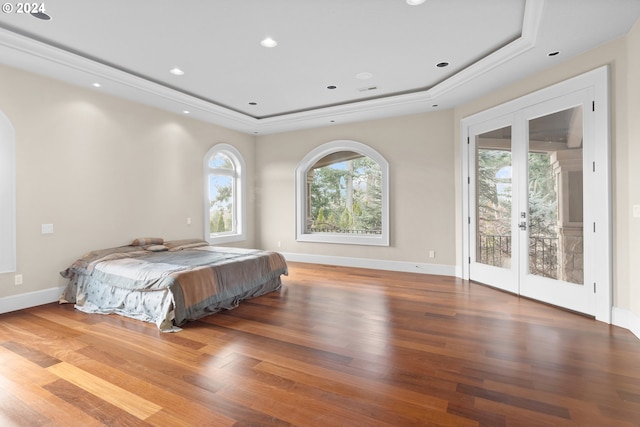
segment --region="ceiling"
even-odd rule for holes
[[[106,93],[252,134],[264,134],[450,108],[563,61],[575,55],[627,33],[640,15],[640,0],[427,0],[419,5],[410,5],[404,0],[200,0],[185,2],[170,0],[119,0],[99,1],[59,0],[44,3],[49,21],[13,10],[0,14],[0,63],[34,72]],[[277,41],[277,47],[265,48],[260,42],[267,37]],[[169,73],[175,67],[184,71],[183,76]]]

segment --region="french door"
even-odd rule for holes
[[[594,163],[595,140],[592,90],[583,89],[519,109],[510,113],[475,122],[467,127],[468,136],[469,256],[469,278],[514,293],[594,316],[596,310],[593,268],[596,264],[593,248],[596,243],[591,224],[595,227],[594,208],[596,202],[589,191],[599,185],[597,174],[590,173]]]

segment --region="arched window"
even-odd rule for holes
[[[388,246],[389,242],[389,190],[389,172],[388,162],[375,150],[359,142],[343,140],[323,144],[307,154],[296,169],[296,202],[297,208],[296,223],[296,237],[299,241]]]
[[[0,273],[16,272],[16,229],[16,219],[15,206],[16,201],[15,182],[15,131],[12,125],[6,116],[0,110]]]
[[[217,144],[209,150],[205,156],[204,163],[205,191],[205,238],[209,243],[217,244],[243,240],[246,238],[245,215],[245,204],[243,176],[245,164],[241,155],[233,146],[226,144]]]

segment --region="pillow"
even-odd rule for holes
[[[130,246],[137,246],[156,245],[162,245],[164,242],[163,238],[145,237],[143,238],[138,238],[134,239]]]
[[[200,239],[184,239],[182,240],[168,241],[163,244],[168,248],[169,251],[176,251],[191,248],[195,248],[209,245],[207,242]]]
[[[169,248],[167,246],[163,245],[152,245],[145,248],[149,251],[156,252],[167,251]]]

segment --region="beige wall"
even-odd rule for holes
[[[262,247],[291,253],[439,264],[451,266],[455,264],[454,239],[454,163],[452,110],[352,124],[336,125],[322,128],[257,137],[256,160],[259,222],[258,241]],[[390,231],[391,241],[389,247],[383,247],[295,242],[295,170],[298,164],[309,151],[327,142],[344,139],[358,141],[373,148],[386,158],[390,166]],[[436,259],[428,258],[429,249],[436,252]]]
[[[237,146],[247,163],[249,238],[238,246],[270,248],[292,253],[452,265],[461,263],[459,121],[465,117],[606,64],[611,67],[614,252],[614,305],[640,315],[640,220],[631,216],[632,205],[640,204],[640,169],[633,162],[640,159],[640,80],[634,77],[640,75],[640,22],[630,34],[522,80],[452,110],[255,137],[100,94],[97,90],[79,88],[0,65],[0,108],[16,128],[17,168],[17,243],[18,273],[24,274],[24,285],[13,286],[13,274],[0,274],[0,298],[62,285],[58,272],[87,250],[128,243],[132,238],[144,235],[161,236],[168,239],[203,236],[201,158],[212,145],[223,141]],[[379,151],[390,162],[391,206],[391,246],[375,247],[295,242],[295,217],[294,170],[301,159],[314,148],[326,142],[343,139],[357,140]],[[42,236],[39,229],[42,223],[54,223],[55,234]],[[428,259],[428,250],[436,250],[436,259]],[[187,216],[193,219],[191,227],[186,225]]]
[[[628,69],[627,75],[628,81],[628,110],[627,114],[628,120],[628,163],[626,171],[628,177],[627,186],[629,193],[627,209],[621,216],[630,217],[630,222],[627,236],[628,252],[626,259],[629,271],[628,278],[630,288],[629,292],[630,310],[640,319],[640,218],[631,217],[633,205],[640,205],[640,77],[640,21],[638,21],[627,37]]]
[[[631,262],[628,250],[632,240],[629,227],[630,215],[630,186],[640,178],[640,174],[629,170],[629,158],[632,139],[629,134],[628,117],[632,117],[628,103],[628,78],[630,74],[627,63],[628,55],[638,57],[640,50],[636,49],[632,52],[627,47],[627,38],[623,37],[561,63],[535,75],[456,108],[455,113],[455,123],[459,123],[462,118],[487,109],[605,65],[610,65],[611,129],[612,154],[613,218],[614,306],[630,310],[630,305],[632,290],[637,293],[640,281],[631,282],[630,271],[635,270],[636,278],[640,272],[640,266],[637,261]],[[455,142],[456,150],[456,167],[460,162],[460,129],[456,128]],[[457,227],[457,253],[461,258],[461,229]],[[459,202],[456,211],[459,219],[460,213]],[[461,186],[457,185],[456,190],[459,194]]]
[[[246,159],[249,183],[253,181],[255,140],[251,136],[101,94],[97,90],[83,89],[0,65],[0,108],[13,124],[16,132],[17,192],[17,267],[24,279],[24,285],[14,286],[13,273],[0,275],[0,297],[46,289],[65,284],[57,273],[86,251],[98,248],[128,244],[134,237],[157,236],[167,239],[203,238],[203,196],[202,159],[207,150],[216,143],[227,142],[237,147]],[[252,187],[248,199],[249,226],[248,235],[253,237],[255,220]],[[54,224],[54,234],[42,235],[40,226],[45,223]],[[252,246],[256,243],[251,238],[242,245]],[[186,225],[186,217],[192,217],[192,226]]]

